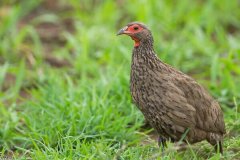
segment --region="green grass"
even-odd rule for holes
[[[155,49],[161,59],[195,78],[200,83],[205,86],[220,103],[224,113],[227,132],[224,141],[224,154],[220,158],[225,159],[238,159],[240,155],[240,64],[240,5],[238,0],[232,0],[192,1],[188,0],[176,1],[149,1],[145,0],[128,2],[122,1],[65,0],[56,1],[48,0],[22,1],[12,1],[2,0],[0,4],[0,133],[0,159],[6,158],[19,159],[112,159],[137,159],[204,159],[219,160],[220,153],[214,153],[212,146],[205,142],[200,143],[190,146],[187,150],[178,152],[171,143],[163,156],[155,140],[149,137],[149,129],[141,129],[144,119],[141,113],[131,102],[129,87],[129,79],[132,47],[133,43],[129,37],[117,37],[116,32],[130,21],[142,21],[150,27],[155,39]],[[58,66],[48,59],[49,55],[61,63],[67,61],[69,65]]]

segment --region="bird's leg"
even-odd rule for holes
[[[161,149],[164,150],[166,146],[166,138],[164,138],[160,136],[159,135],[158,142],[158,146],[163,148]]]
[[[216,143],[214,147],[216,152],[219,150],[220,153],[223,154],[223,150],[222,143],[220,140],[217,144]]]
[[[174,138],[170,138],[170,140],[173,144],[175,141],[175,139]]]

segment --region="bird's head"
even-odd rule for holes
[[[153,41],[151,32],[143,23],[137,22],[132,22],[128,24],[124,27],[118,31],[117,35],[120,35],[125,34],[131,37],[134,41],[135,42],[134,47],[137,47],[141,45],[141,43],[144,43],[150,41],[152,43]]]

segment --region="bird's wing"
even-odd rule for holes
[[[198,84],[195,80],[188,76],[184,74],[179,72],[180,76],[173,74],[170,79],[171,82],[179,89],[184,93],[184,97],[187,99],[187,103],[192,106],[196,109],[196,127],[203,130],[210,132],[218,132],[225,133],[225,126],[223,116],[223,114],[219,105],[217,101],[213,99],[203,87]]]
[[[165,74],[164,76],[159,73],[152,73],[152,75],[157,74],[157,76],[151,76],[153,77],[147,79],[145,83],[148,83],[152,91],[148,94],[147,92],[149,104],[148,110],[151,110],[151,105],[156,106],[157,112],[162,114],[157,118],[165,125],[162,125],[164,131],[166,132],[173,137],[177,135],[181,136],[186,130],[187,128],[191,128],[196,126],[196,119],[195,121],[196,113],[196,109],[188,103],[184,93],[182,90],[177,87],[170,81],[168,81],[168,78]]]

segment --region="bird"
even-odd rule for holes
[[[207,90],[189,76],[160,60],[154,50],[154,40],[151,32],[146,25],[140,22],[132,22],[121,28],[117,33],[117,35],[129,35],[134,42],[132,53],[130,81],[130,91],[133,102],[143,114],[145,118],[156,131],[159,135],[158,142],[159,146],[166,147],[166,141],[177,142],[182,141],[186,143],[193,144],[201,141],[206,140],[214,147],[216,151],[223,153],[223,144],[224,134],[226,133],[223,113],[219,104],[207,91]]]

